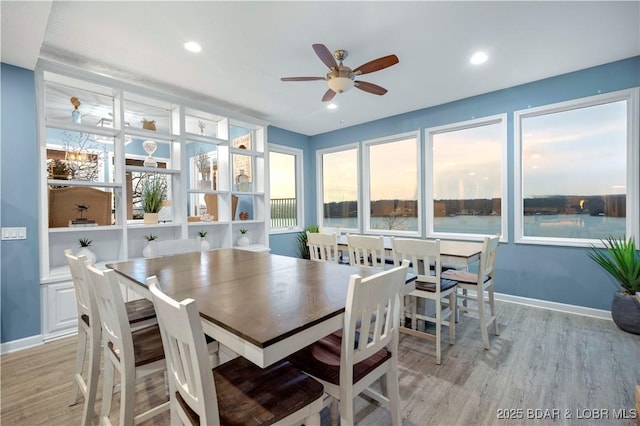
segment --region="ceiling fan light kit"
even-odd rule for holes
[[[353,69],[343,65],[343,61],[347,56],[347,51],[341,49],[336,51],[332,54],[324,44],[314,44],[312,47],[319,58],[329,69],[325,77],[284,77],[280,79],[283,81],[306,81],[327,80],[328,89],[323,96],[322,101],[327,102],[333,99],[336,94],[346,92],[354,86],[361,90],[372,94],[383,95],[388,91],[377,85],[368,82],[355,80],[357,76],[381,70],[391,66],[397,64],[399,61],[396,55],[390,55],[373,60]]]

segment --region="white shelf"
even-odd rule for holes
[[[176,175],[181,174],[181,170],[177,169],[158,168],[154,167],[130,166],[126,166],[125,169],[128,172],[149,173],[172,174]]]

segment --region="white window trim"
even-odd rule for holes
[[[500,242],[508,242],[508,160],[507,147],[508,143],[507,132],[507,113],[499,114],[425,129],[425,149],[424,153],[426,222],[427,238],[459,239],[463,240],[480,241],[484,240],[484,235],[479,234],[434,232],[434,227],[433,164],[433,135],[494,124],[500,124],[501,140],[501,158],[500,162],[501,176],[501,229]]]
[[[358,213],[357,218],[357,228],[340,228],[339,233],[346,232],[360,232],[361,216],[362,212],[361,205],[361,192],[362,188],[361,175],[361,152],[359,143],[349,143],[351,144],[341,145],[331,148],[316,150],[316,190],[317,222],[320,229],[324,229],[324,211],[323,188],[323,155],[327,154],[355,149],[357,154],[356,166],[357,168],[357,209]]]
[[[514,223],[515,243],[526,244],[581,247],[590,247],[592,244],[599,247],[603,246],[599,239],[582,239],[539,237],[523,236],[523,223],[522,174],[521,121],[526,118],[582,108],[620,101],[627,101],[627,157],[626,226],[626,235],[639,241],[640,233],[640,209],[639,204],[640,194],[640,143],[638,118],[640,111],[638,107],[640,88],[634,88],[609,93],[591,96],[514,112]]]
[[[366,211],[362,211],[363,221],[364,219],[363,228],[365,234],[404,236],[411,237],[417,237],[421,236],[423,227],[421,195],[422,194],[421,163],[420,149],[421,143],[419,130],[380,138],[367,140],[363,142],[363,160],[362,165],[363,173],[362,198],[363,200],[362,205],[367,206]],[[371,229],[371,220],[369,207],[371,202],[370,197],[370,161],[369,148],[372,146],[385,144],[412,138],[416,139],[416,150],[417,190],[417,197],[418,231],[412,231],[387,230],[379,229]],[[400,167],[403,165],[389,165],[389,167]]]
[[[272,228],[269,222],[269,234],[281,234],[299,232],[303,230],[304,218],[304,203],[303,178],[304,174],[303,167],[304,161],[303,150],[291,147],[269,143],[269,154],[273,152],[284,154],[293,155],[295,159],[296,175],[296,190],[295,188],[297,209],[296,214],[296,221],[297,225],[295,227],[279,228]],[[269,189],[269,193],[271,193],[270,188]]]

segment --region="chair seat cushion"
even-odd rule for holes
[[[288,359],[291,363],[303,371],[313,376],[332,384],[339,385],[340,369],[340,360],[342,337],[340,332],[336,332],[304,348],[290,356]],[[356,383],[376,368],[392,357],[391,353],[384,348],[370,357],[354,365],[354,383]]]
[[[303,373],[288,362],[284,360],[264,369],[260,368],[244,358],[238,357],[213,369],[221,425],[272,425],[323,396],[323,386],[317,381]],[[186,408],[194,425],[199,423],[197,414]],[[178,398],[182,406],[187,408],[185,403]]]
[[[415,286],[416,290],[419,290],[431,292],[436,292],[435,283],[424,282],[416,281]],[[457,285],[457,281],[450,280],[441,278],[440,283],[441,286],[440,291],[442,292],[447,290]]]
[[[156,316],[154,307],[153,302],[147,299],[140,299],[131,301],[125,303],[128,318],[130,323],[133,324],[155,318]]]
[[[464,271],[456,270],[448,270],[441,273],[441,278],[458,281],[458,282],[468,284],[472,284],[477,283],[478,276],[477,274]]]

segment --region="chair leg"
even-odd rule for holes
[[[122,368],[125,371],[121,371],[121,385],[120,408],[120,424],[127,425],[133,425],[135,416],[135,400],[136,396],[135,391],[135,371],[130,371],[126,368]]]
[[[80,381],[85,381],[82,378],[82,374],[86,352],[87,334],[86,330],[78,323],[78,329],[77,350],[75,367],[73,377],[71,393],[70,405],[76,405],[78,397],[78,392],[80,389]]]
[[[100,358],[101,346],[100,344],[101,336],[91,336],[89,339],[89,344],[90,348],[87,381],[87,391],[85,396],[85,400],[82,417],[82,425],[91,425],[95,410],[95,404],[97,393],[98,381],[100,366]]]
[[[411,322],[412,328],[413,330],[417,330],[417,307],[418,301],[417,297],[411,297]]]
[[[331,426],[337,426],[338,422],[339,410],[339,400],[333,397],[331,398],[330,407],[330,420]]]
[[[320,426],[321,424],[321,418],[319,413],[314,413],[314,414],[307,416],[304,421],[304,425],[307,426]]]
[[[436,320],[436,364],[441,365],[441,341],[442,335],[441,337],[442,325],[442,300],[435,300]]]
[[[484,310],[484,299],[483,290],[479,288],[477,291],[477,304],[478,312],[480,327],[481,334],[485,349],[490,349],[490,342],[489,344],[487,325]]]
[[[449,294],[449,307],[450,311],[449,316],[449,344],[454,346],[455,342],[455,333],[457,313],[457,301],[456,295],[457,289]]]
[[[343,389],[340,389],[339,413],[340,415],[340,426],[344,426],[346,425],[351,426],[355,424],[354,399],[356,395],[353,394],[353,389],[349,389],[343,392]]]
[[[402,420],[400,404],[398,368],[397,358],[392,358],[390,367],[385,376],[387,381],[387,385],[389,402],[389,407],[392,425],[395,426],[402,426]]]
[[[111,409],[111,405],[113,396],[114,368],[113,362],[110,358],[108,353],[106,353],[106,348],[104,356],[103,387],[101,413],[101,424],[109,424],[109,417]]]
[[[494,331],[496,336],[500,334],[495,310],[495,306],[494,293],[493,284],[490,284],[492,285],[488,288],[488,292],[490,308],[491,316],[493,321]]]

